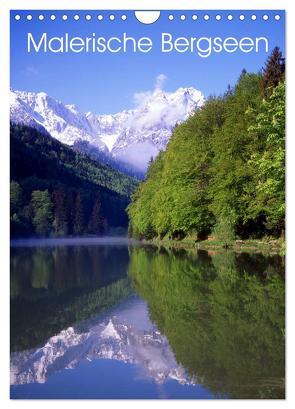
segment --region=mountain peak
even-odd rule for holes
[[[48,94],[42,91],[38,93],[37,92],[37,96],[41,98],[42,99],[47,99],[48,95]]]
[[[173,130],[175,124],[183,121],[204,103],[204,96],[200,91],[192,87],[180,87],[174,92],[167,92],[159,88],[155,89],[153,92],[140,94],[139,104],[134,109],[122,111],[116,114],[97,115],[91,112],[84,113],[80,111],[77,105],[73,104],[64,105],[44,92],[37,93],[11,90],[11,122],[22,123],[44,129],[53,137],[66,144],[73,145],[78,141],[85,141],[95,148],[111,154],[114,159],[127,164],[140,171],[145,171],[151,156],[155,157],[159,151],[165,149]]]

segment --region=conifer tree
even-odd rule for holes
[[[55,189],[52,195],[54,204],[54,222],[55,234],[60,235],[62,236],[67,234],[68,232],[67,220],[66,205],[66,196],[63,188],[60,188],[56,190]]]
[[[245,68],[244,67],[238,79],[238,83],[246,76],[247,72]]]
[[[270,56],[269,56],[263,69],[263,74],[261,82],[262,92],[265,97],[269,95],[273,92],[268,88],[275,88],[279,83],[283,79],[285,71],[285,60],[282,56],[282,52],[280,51],[279,47],[275,47],[272,52]]]
[[[102,234],[103,232],[104,225],[101,208],[101,204],[99,200],[100,199],[96,199],[94,203],[88,226],[88,229],[89,233],[96,234]]]
[[[78,192],[75,202],[75,216],[73,229],[75,235],[79,235],[84,233],[85,222],[84,219],[84,213],[83,204],[80,192]]]

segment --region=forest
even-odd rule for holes
[[[155,160],[151,160],[146,178],[138,187],[132,197],[132,201],[128,208],[130,236],[141,239],[168,239],[181,240],[186,237],[202,240],[209,237],[227,243],[235,239],[252,239],[264,237],[284,237],[285,203],[285,60],[277,46],[268,58],[262,71],[258,73],[249,73],[243,70],[235,86],[229,86],[224,95],[209,97],[204,105],[184,122],[175,126],[173,133],[166,150],[159,153]]]
[[[125,209],[130,200],[130,195],[138,184],[137,180],[126,175],[81,153],[76,152],[69,147],[52,138],[49,134],[42,132],[30,127],[18,124],[11,124],[11,159],[10,180],[11,237],[20,237],[33,236],[46,237],[51,236],[55,237],[88,235],[121,234],[127,231],[128,219]]]

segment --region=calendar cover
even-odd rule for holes
[[[285,294],[284,274],[285,237],[285,12],[281,10],[177,10],[146,11],[117,10],[11,10],[10,15],[10,216],[11,260],[10,295],[10,399],[285,399]]]

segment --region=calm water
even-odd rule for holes
[[[228,398],[285,398],[284,378],[285,370],[284,319],[285,307],[283,260],[277,256],[264,257],[258,254],[235,254],[231,252],[200,252],[171,251],[131,243],[124,239],[63,239],[13,242],[11,249],[11,398],[184,398],[205,399]]]

